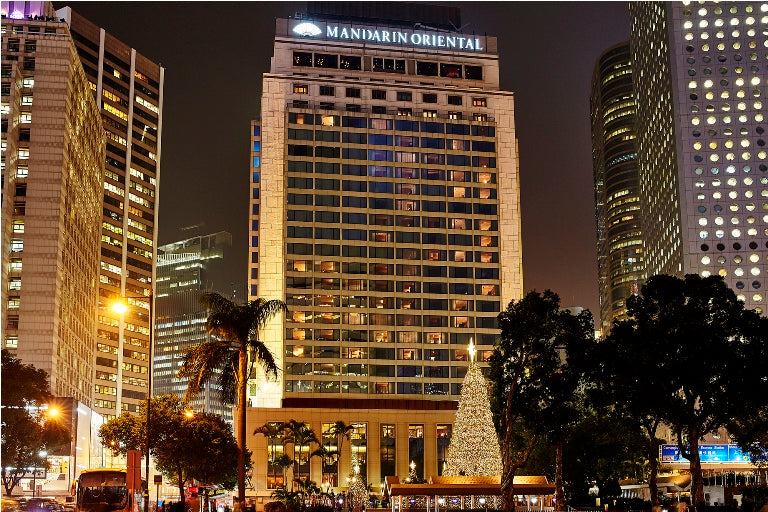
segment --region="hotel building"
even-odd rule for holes
[[[94,409],[108,420],[125,411],[136,412],[141,401],[146,399],[149,370],[149,309],[150,291],[154,278],[155,250],[157,239],[158,188],[160,169],[164,68],[146,58],[135,49],[115,38],[68,7],[56,11],[56,17],[66,19],[92,93],[101,111],[103,127],[107,137],[101,225],[100,264],[98,299],[98,322],[95,367]],[[112,305],[122,297],[128,304],[128,311],[123,316],[113,312]]]
[[[94,352],[96,348],[101,192],[104,177],[105,139],[101,119],[67,25],[58,18],[49,4],[38,2],[2,2],[2,9],[2,302],[2,348],[12,350],[21,361],[47,372],[52,393],[57,396],[71,397],[88,406],[93,406]]]
[[[646,273],[721,275],[748,308],[765,312],[768,298],[765,289],[768,266],[768,161],[766,150],[766,110],[764,102],[768,87],[768,3],[761,1],[748,2],[692,3],[630,2],[632,73],[637,102],[637,142]]]
[[[226,231],[190,238],[158,247],[156,291],[156,333],[153,351],[153,394],[171,393],[183,398],[187,388],[187,380],[175,378],[187,349],[207,341],[206,322],[209,311],[199,302],[203,293],[215,291],[225,296],[232,295],[231,286],[218,282],[232,244],[232,235]],[[231,424],[232,420],[232,408],[223,404],[220,388],[212,380],[190,404],[195,410],[216,413]]]
[[[637,292],[644,278],[643,252],[640,210],[640,197],[635,128],[636,105],[633,92],[629,43],[621,43],[605,51],[599,59],[593,72],[590,101],[597,232],[598,278],[602,334],[607,335],[614,321],[626,319],[626,299]]]
[[[376,487],[385,475],[407,475],[412,460],[421,476],[439,475],[467,362],[467,344],[474,338],[481,362],[490,357],[497,332],[496,317],[509,301],[522,296],[519,181],[513,93],[501,90],[496,37],[457,33],[444,18],[406,24],[358,17],[353,21],[328,13],[278,20],[270,72],[264,75],[260,122],[251,123],[251,234],[249,298],[285,299],[289,313],[267,325],[261,336],[283,369],[276,382],[255,378],[249,387],[248,431],[269,421],[306,420],[331,451],[336,444],[328,430],[337,419],[354,425],[351,441],[345,444],[337,467],[315,458],[307,463],[313,480],[339,488],[349,474],[350,449],[354,450],[368,481]],[[253,487],[265,497],[283,481],[274,465],[257,457],[254,463]],[[273,455],[264,436],[249,437],[252,452]],[[456,10],[434,8],[435,14],[457,14]]]

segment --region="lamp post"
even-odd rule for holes
[[[144,512],[149,512],[149,484],[150,434],[151,424],[150,420],[151,414],[152,376],[152,356],[154,325],[154,292],[153,287],[149,287],[149,343],[148,366],[147,389],[146,435],[145,456],[145,463],[146,485],[144,489]],[[124,314],[128,308],[123,302],[119,301],[113,305],[113,310],[120,314]],[[122,297],[126,299],[146,299],[146,296],[135,296],[133,297]]]

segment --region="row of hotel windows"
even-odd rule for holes
[[[496,158],[488,156],[472,156],[463,154],[424,153],[400,151],[393,151],[378,149],[346,148],[293,144],[288,144],[287,152],[289,156],[339,159],[381,161],[409,163],[420,163],[434,165],[447,165],[465,167],[471,166],[475,167],[496,168]]]
[[[314,290],[340,290],[359,291],[412,293],[424,293],[434,295],[469,295],[474,291],[475,295],[498,296],[499,286],[495,284],[484,284],[433,282],[378,280],[356,279],[317,279],[298,277],[286,277],[286,288],[294,290],[312,290],[315,284]],[[387,307],[392,308],[392,298],[373,298],[371,307]],[[362,304],[356,307],[364,307],[366,297],[354,297],[342,302]],[[464,279],[471,279],[471,275],[468,274]],[[447,306],[436,309],[447,310]],[[451,277],[456,275],[450,272]],[[478,304],[478,308],[484,306]]]
[[[371,343],[394,343],[396,339],[399,344],[421,344],[423,339],[424,344],[447,344],[450,336],[450,344],[465,347],[469,344],[470,340],[476,341],[478,346],[493,346],[496,335],[488,333],[444,332],[398,331],[395,337],[395,332],[378,330],[353,330],[341,329],[342,341],[346,342]],[[368,358],[369,354],[365,348],[355,347],[334,347],[323,347],[319,354],[335,354],[334,358],[355,359]],[[286,358],[294,357],[299,358],[312,357],[313,349],[310,345],[286,345]],[[313,332],[311,329],[300,328],[302,329],[286,329],[286,339],[296,339],[293,335],[293,330]],[[312,336],[300,339],[311,340]],[[394,355],[390,358],[394,360]]]
[[[349,437],[350,441],[348,445],[357,457],[360,473],[368,482],[372,478],[378,478],[383,483],[385,477],[396,473],[397,452],[396,447],[396,424],[379,424],[379,476],[369,475],[367,464],[367,423],[351,423],[353,429]],[[285,448],[279,438],[268,438],[267,461],[267,489],[276,489],[285,485],[283,468],[276,462],[283,457]],[[408,461],[413,463],[416,474],[423,475],[425,446],[425,424],[408,424]],[[452,434],[452,424],[436,424],[436,447],[438,474],[441,476]],[[322,484],[336,487],[340,485],[338,467],[339,457],[329,456],[322,459]],[[321,434],[322,445],[329,454],[339,453],[338,438],[332,433],[333,423],[322,423]],[[297,448],[305,454],[297,457],[300,471],[309,475],[310,469],[309,446],[301,446]],[[346,392],[350,386],[364,390],[368,384],[355,382],[342,385]],[[403,385],[401,388],[403,393],[409,390],[421,389],[421,385]],[[281,423],[270,423],[278,427]]]
[[[297,67],[311,67],[327,69],[338,69],[356,71],[362,71],[365,58],[365,68],[378,72],[406,74],[409,62],[404,59],[369,57],[293,51],[293,65]],[[442,63],[427,61],[415,61],[414,71],[416,75],[433,77],[454,78],[462,78],[470,80],[483,80],[482,66],[474,65],[465,65],[454,63]]]
[[[392,178],[432,180],[462,182],[473,182],[487,184],[496,184],[496,174],[492,172],[472,172],[461,170],[423,169],[411,167],[394,167],[378,165],[372,165],[342,164],[331,162],[317,162],[288,160],[288,171],[292,173],[311,173],[330,174],[340,174],[356,176],[369,176],[377,178]],[[258,182],[259,175],[257,171],[254,182]],[[479,197],[484,198],[482,193]]]
[[[437,121],[418,121],[382,118],[374,118],[350,116],[341,116],[333,114],[318,114],[295,112],[288,112],[288,122],[292,124],[327,126],[338,126],[354,128],[368,128],[376,130],[392,130],[431,133],[443,133],[457,135],[468,135],[486,137],[495,137],[495,126],[463,123],[445,123]]]
[[[336,93],[336,87],[328,85],[320,85],[318,91],[320,96],[326,96],[335,97]],[[413,101],[413,93],[410,91],[396,91],[396,100],[402,102],[409,102]],[[387,100],[387,90],[383,89],[371,89],[371,100]],[[345,87],[345,97],[350,98],[361,98],[361,89],[356,87]],[[435,93],[422,93],[421,98],[421,102],[434,104],[438,103],[438,95]],[[296,94],[309,94],[309,84],[295,83],[292,90]],[[463,104],[463,97],[460,95],[447,95],[447,104],[452,105],[459,106]],[[487,107],[487,99],[484,97],[472,97],[472,106],[477,107]]]
[[[496,152],[496,146],[494,141],[471,139],[455,139],[439,137],[421,137],[410,135],[394,135],[378,133],[328,131],[318,130],[314,132],[307,129],[298,129],[288,128],[288,140],[298,140],[332,142],[340,142],[355,144],[365,144],[389,146],[437,149],[447,149],[457,151],[468,151],[483,152]]]
[[[368,359],[394,361],[396,355],[398,361],[455,361],[466,362],[468,358],[468,349],[404,348],[395,349],[375,347],[370,349],[362,347],[291,345],[286,352],[286,357],[291,358],[340,359]],[[315,373],[355,375],[390,376],[389,370],[383,370],[383,374],[377,373],[377,369],[383,366],[377,364],[371,372],[368,364],[352,364],[324,363],[314,362]],[[302,375],[312,371],[312,362],[293,362],[294,372],[289,371],[286,367],[286,373],[290,375]],[[494,350],[483,350],[478,352],[478,361],[489,362]],[[398,363],[399,368],[415,369],[423,366],[403,366]],[[454,367],[465,371],[467,367]],[[394,369],[394,365],[391,364],[385,367]],[[431,369],[438,368],[433,366],[422,367]],[[302,370],[306,373],[294,373]],[[415,376],[413,375],[398,375],[402,376]]]
[[[486,113],[474,113],[467,115],[460,111],[450,111],[446,113],[440,113],[436,110],[432,109],[424,109],[419,112],[409,107],[398,107],[395,109],[389,108],[385,105],[374,105],[364,108],[362,105],[349,103],[340,107],[335,102],[321,102],[317,103],[301,100],[294,100],[288,104],[289,107],[305,109],[334,110],[335,111],[342,110],[348,112],[366,112],[370,111],[372,114],[395,115],[399,117],[419,117],[432,119],[439,118],[446,118],[452,120],[470,119],[477,122],[482,122],[493,121],[493,118]]]
[[[341,252],[338,245],[322,244],[315,244],[314,249],[312,244],[292,243],[288,243],[286,251],[288,254],[305,255],[312,255],[313,251],[317,256],[339,256],[340,252],[344,257],[376,258],[387,259],[394,259],[395,255],[395,248],[358,245],[352,246],[343,244]],[[486,263],[498,263],[498,253],[494,252],[484,252],[474,251],[475,261]],[[456,251],[450,250],[448,252],[451,258],[457,258],[451,261],[459,261],[461,257],[469,257],[470,252],[466,251]],[[400,258],[401,251],[411,249],[397,249],[398,258]]]
[[[380,243],[389,243],[393,242],[402,243],[438,245],[449,245],[487,247],[498,247],[498,237],[483,235],[465,235],[438,233],[403,232],[381,231],[372,231],[351,229],[329,228],[319,228],[292,226],[287,227],[287,238],[292,239],[350,240],[370,241]],[[436,267],[436,271],[441,267]]]
[[[430,265],[422,265],[378,263],[353,263],[344,263],[344,275],[387,275],[437,277],[445,277],[450,274],[451,278],[472,279],[499,279],[499,269],[494,266],[480,266],[475,268],[464,266]],[[425,261],[446,261],[446,254],[450,251],[426,249],[423,252]],[[461,263],[472,260],[473,251],[451,251],[453,257]],[[295,261],[288,264],[289,275],[293,276],[292,271],[312,262],[306,261]],[[408,261],[419,260],[420,249],[406,249],[401,249],[414,254],[406,254]],[[323,273],[338,272],[340,262],[321,262],[325,264],[333,264],[336,270],[322,270]],[[312,265],[307,265],[308,270],[300,270],[296,273],[312,272]],[[464,289],[457,293],[467,294],[470,290]],[[323,287],[326,283],[318,281],[318,287]],[[431,253],[442,253],[437,257],[433,257]],[[320,303],[317,305],[334,305],[332,304]],[[326,299],[325,295],[316,299]],[[316,273],[319,267],[315,266]]]
[[[327,179],[317,179],[298,177],[288,177],[288,189],[311,190],[338,190],[359,192],[382,193],[389,194],[393,193],[407,195],[444,196],[455,198],[470,198],[485,199],[496,199],[496,189],[459,186],[449,186],[433,184],[401,183],[394,183],[390,181],[362,181]],[[296,213],[296,220],[310,221],[312,220],[305,218],[310,212]],[[319,222],[338,222],[331,220],[322,220]],[[464,210],[471,210],[471,206],[465,206]],[[423,170],[425,174],[431,170]],[[317,212],[316,216],[321,214]]]
[[[401,199],[393,199],[377,197],[351,196],[297,194],[289,193],[288,198],[288,205],[319,206],[329,207],[364,208],[380,210],[417,211],[443,213],[458,213],[484,215],[497,215],[497,204],[460,202]],[[300,215],[296,220],[302,220]]]
[[[439,327],[447,327],[467,329],[475,327],[492,329],[497,327],[495,316],[483,317],[424,315],[422,323],[422,315],[399,313],[397,315],[381,313],[370,313],[366,324],[360,324],[350,323],[349,325],[395,326],[416,327],[422,326],[434,328]],[[325,329],[315,328],[313,337],[304,337],[292,338],[301,340],[308,339],[313,339],[317,341],[338,341],[340,335],[337,329]],[[340,323],[339,314],[327,313],[316,315],[315,323]],[[498,302],[488,301],[490,313],[499,312]],[[359,321],[355,317],[350,320]],[[330,321],[323,322],[324,318]],[[298,324],[302,322],[292,322]]]
[[[406,365],[398,365],[396,369],[393,365],[376,365],[358,364],[342,365],[331,363],[315,363],[313,368],[313,363],[286,363],[285,375],[301,376],[306,375],[324,375],[335,376],[364,377],[368,376],[379,377],[420,378],[424,377],[445,379],[452,378],[464,378],[466,371],[466,367],[451,367],[443,365],[434,366]]]
[[[473,229],[471,219],[461,218],[427,217],[403,216],[397,215],[395,226],[411,228],[423,227],[433,229],[446,229],[469,230]],[[392,231],[369,231],[367,236],[364,230],[345,232],[345,239],[355,239],[382,242],[392,241],[392,237],[396,236],[398,242],[407,243],[419,243],[422,239],[416,231],[397,232],[395,236]],[[339,223],[339,212],[327,211],[316,211],[314,215],[314,223]],[[297,222],[313,222],[313,212],[300,210],[289,210],[287,220]],[[473,228],[477,231],[498,231],[498,224],[497,220],[475,219]],[[342,213],[343,224],[365,224],[365,214]],[[370,225],[392,226],[392,215],[371,215]],[[295,231],[296,234],[287,233],[289,237],[304,238],[311,237],[310,227],[293,227],[304,231]],[[464,238],[472,235],[455,235],[451,244],[460,245],[472,245],[471,238]],[[424,243],[441,243],[435,241],[425,233]],[[417,253],[413,257],[404,254],[404,259],[420,259]],[[326,238],[323,231],[316,231],[317,238]],[[424,259],[437,259],[425,252]],[[488,246],[482,240],[476,239],[481,246]],[[471,256],[460,261],[472,261]],[[461,213],[472,213],[470,208]]]
[[[385,382],[349,381],[341,381],[330,380],[314,381],[301,379],[303,380],[285,380],[285,392],[290,393],[337,393],[376,394],[393,394],[460,395],[461,389],[461,384],[435,383]]]

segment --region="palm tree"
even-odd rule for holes
[[[222,390],[222,399],[228,403],[235,403],[235,397],[239,413],[237,438],[238,442],[238,497],[243,502],[245,498],[246,407],[246,386],[255,362],[260,363],[267,374],[276,377],[278,371],[274,357],[259,337],[260,332],[272,317],[287,310],[285,303],[279,300],[266,300],[261,298],[242,304],[237,304],[217,293],[205,293],[200,301],[210,311],[206,324],[207,332],[213,336],[210,340],[191,348],[187,353],[177,376],[188,379],[187,398],[194,396],[215,375]]]
[[[277,457],[276,450],[277,452],[277,445],[274,441],[277,439],[283,439],[284,428],[281,423],[270,423],[268,422],[254,430],[254,435],[260,434],[264,435],[267,440],[269,449],[271,448],[270,466],[273,468],[277,467],[276,461]]]
[[[348,425],[343,421],[340,420],[335,422],[328,432],[337,438],[337,474],[340,474],[340,465],[342,454],[343,439],[349,440],[354,429],[354,425]]]
[[[286,469],[293,466],[293,460],[287,455],[284,452],[281,456],[277,457],[274,464],[281,469],[282,478],[283,486],[285,486],[286,478]]]
[[[294,457],[295,469],[294,474],[298,479],[302,479],[301,468],[304,462],[303,451],[304,446],[310,447],[311,443],[322,444],[313,429],[303,422],[299,422],[293,419],[284,424],[287,430],[286,439],[294,448]],[[310,478],[308,473],[307,478]]]

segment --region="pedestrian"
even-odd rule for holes
[[[240,502],[239,497],[234,497],[233,500],[233,512],[243,512],[242,508],[242,504]]]

